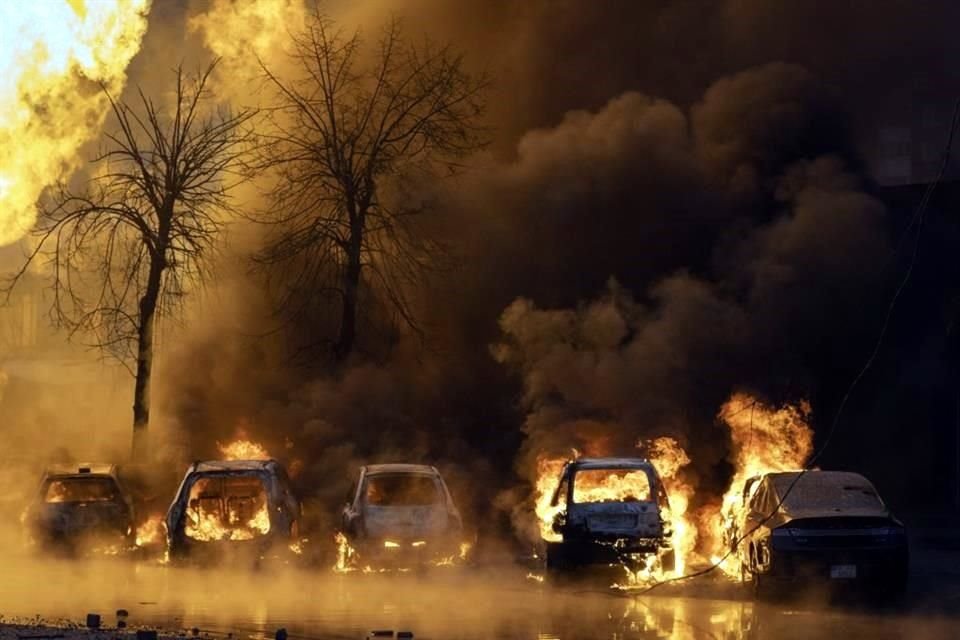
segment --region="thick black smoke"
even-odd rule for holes
[[[870,127],[889,116],[877,104],[897,104],[916,87],[921,67],[929,87],[948,85],[953,71],[935,62],[956,42],[943,36],[953,3],[935,2],[904,17],[902,4],[891,0],[855,10],[849,3],[733,1],[704,5],[698,2],[420,2],[360,3],[345,15],[372,31],[390,8],[407,16],[407,28],[463,47],[471,66],[488,68],[496,84],[490,100],[495,139],[490,154],[479,154],[457,181],[425,190],[436,206],[429,230],[450,247],[458,263],[415,292],[426,335],[381,340],[351,370],[329,375],[320,364],[305,367],[296,349],[309,341],[309,326],[277,326],[266,296],[234,260],[224,303],[207,305],[191,332],[169,348],[162,375],[163,410],[192,457],[215,455],[215,442],[233,437],[239,424],[297,468],[305,490],[333,508],[360,462],[404,459],[434,462],[449,470],[459,488],[485,510],[495,494],[515,484],[514,464],[528,477],[530,456],[541,450],[564,451],[584,439],[602,437],[611,451],[631,447],[639,437],[671,434],[683,441],[705,488],[718,489],[728,442],[713,420],[720,403],[737,387],[784,398],[816,394],[824,375],[845,368],[864,351],[863,321],[875,310],[888,251],[883,211],[860,170]]]

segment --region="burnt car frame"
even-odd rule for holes
[[[429,565],[450,564],[465,559],[464,535],[462,518],[439,471],[434,466],[415,464],[376,464],[361,467],[358,479],[351,488],[341,515],[342,530],[357,556],[355,560],[361,564],[379,568],[422,568]]]
[[[658,564],[663,570],[673,571],[676,561],[672,541],[672,527],[669,517],[669,503],[665,488],[653,464],[646,459],[634,458],[581,458],[566,463],[561,472],[559,481],[551,500],[551,507],[564,507],[551,524],[553,531],[561,536],[561,541],[545,541],[545,559],[548,572],[559,573],[592,566],[622,565],[633,571]],[[578,477],[594,473],[642,474],[646,481],[645,495],[632,496],[627,499],[597,501],[579,500]]]
[[[734,515],[727,537],[732,551],[739,557],[743,580],[752,586],[756,596],[785,595],[788,587],[801,588],[818,584],[853,586],[881,595],[897,597],[902,594],[907,585],[909,561],[907,535],[904,525],[892,515],[871,483],[861,475],[852,472],[811,470],[806,472],[786,472],[765,474],[748,479],[744,484],[742,504]]]
[[[302,515],[301,504],[294,494],[290,480],[283,466],[275,460],[196,461],[188,469],[165,518],[168,550],[171,560],[222,561],[235,560],[257,562],[269,553],[287,548],[299,539],[299,528]]]
[[[130,498],[123,489],[116,465],[83,463],[78,465],[59,465],[46,470],[40,483],[36,497],[26,510],[23,517],[29,541],[44,549],[73,553],[101,550],[118,553],[135,545],[134,511]]]

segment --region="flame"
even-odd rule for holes
[[[663,519],[671,524],[673,535],[672,541],[675,554],[675,575],[683,575],[688,559],[693,554],[697,541],[697,528],[688,515],[689,503],[694,494],[694,487],[683,478],[683,469],[690,464],[689,456],[675,439],[670,437],[660,437],[646,444],[649,458],[654,465],[664,484],[669,499],[669,508],[663,509]]]
[[[356,551],[350,544],[346,535],[340,531],[335,534],[334,540],[337,547],[337,558],[333,570],[338,573],[346,573],[354,570],[354,564],[357,556]]]
[[[224,460],[265,460],[270,459],[270,455],[263,446],[250,440],[240,438],[225,445],[218,442],[217,445]]]
[[[561,497],[557,505],[551,505],[551,500],[563,467],[568,460],[561,458],[550,458],[540,457],[537,462],[537,478],[535,488],[535,512],[538,520],[540,537],[543,541],[554,542],[562,540],[560,535],[553,531],[552,527],[555,517],[563,511],[565,506]]]
[[[266,535],[270,530],[269,514],[265,502],[250,519],[245,522],[237,522],[235,513],[228,514],[229,524],[225,524],[219,515],[214,512],[189,510],[185,532],[188,537],[200,541],[214,541],[231,540],[235,541],[250,540],[259,535]]]
[[[109,109],[107,98],[93,83],[100,83],[115,96],[124,88],[126,67],[137,52],[146,29],[149,0],[46,0],[42,2],[0,2],[0,102],[0,245],[12,244],[28,232],[36,220],[36,203],[44,188],[69,175],[78,163],[76,155],[81,146],[95,137]]]
[[[806,400],[794,405],[786,405],[776,408],[765,405],[748,394],[736,393],[722,406],[718,416],[730,429],[735,471],[728,490],[723,496],[720,518],[713,518],[714,523],[720,521],[719,530],[713,530],[714,562],[719,561],[728,551],[723,545],[724,532],[729,531],[733,520],[743,504],[743,485],[747,479],[761,474],[802,469],[813,450],[813,433],[808,424],[812,408]],[[739,577],[740,569],[736,554],[732,554],[720,566],[728,575]]]
[[[165,536],[165,524],[161,515],[153,515],[146,521],[137,528],[136,541],[136,546],[141,547],[161,544]]]

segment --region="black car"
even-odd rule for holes
[[[298,541],[301,515],[301,506],[292,489],[289,478],[283,466],[275,460],[198,461],[189,467],[166,517],[167,542],[171,559],[191,558],[212,561],[235,560],[256,562],[269,552],[289,547]]]
[[[862,586],[887,595],[898,595],[905,589],[908,576],[908,548],[905,527],[889,511],[870,482],[859,473],[813,470],[805,472],[770,473],[749,479],[744,485],[742,506],[734,516],[728,542],[736,547],[745,580],[750,582],[757,593],[782,592],[782,587],[808,585],[817,580],[832,585]]]
[[[82,464],[75,466],[62,466],[51,468],[44,474],[36,497],[24,514],[24,522],[29,540],[38,547],[72,553],[95,552],[118,554],[133,547],[135,538],[133,509],[129,498],[122,489],[116,466],[105,464]]]

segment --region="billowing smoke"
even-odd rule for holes
[[[876,308],[889,251],[882,207],[863,176],[864,130],[887,116],[876,104],[894,104],[917,84],[898,72],[926,64],[931,86],[948,84],[952,70],[930,64],[957,40],[944,37],[950,2],[934,2],[905,20],[894,1],[873,3],[868,14],[839,3],[733,1],[717,3],[621,3],[468,1],[464,2],[369,0],[326,5],[335,19],[362,27],[370,42],[389,12],[403,13],[407,29],[464,48],[468,64],[492,75],[490,122],[495,134],[491,149],[467,160],[464,176],[422,190],[436,210],[427,230],[450,249],[456,263],[413,292],[424,337],[394,327],[370,341],[356,364],[333,374],[310,353],[310,326],[282,322],[248,261],[263,231],[242,221],[233,225],[218,277],[163,340],[155,387],[157,426],[165,432],[163,456],[181,460],[217,455],[216,445],[244,431],[290,465],[304,491],[332,512],[361,462],[405,460],[437,463],[484,511],[501,491],[531,477],[531,462],[540,450],[563,454],[575,446],[598,453],[629,452],[639,439],[671,434],[686,448],[704,495],[720,495],[725,481],[728,434],[714,423],[719,406],[738,388],[774,398],[809,397],[831,382],[863,352],[865,317]],[[251,51],[270,59],[302,13],[299,1],[262,0],[256,3],[216,2],[154,8],[143,51],[160,54],[171,41],[193,53],[224,55],[218,80],[232,103],[261,104]],[[138,58],[132,66],[133,82],[162,81],[155,67]],[[240,208],[266,206],[254,181],[243,188]]]

